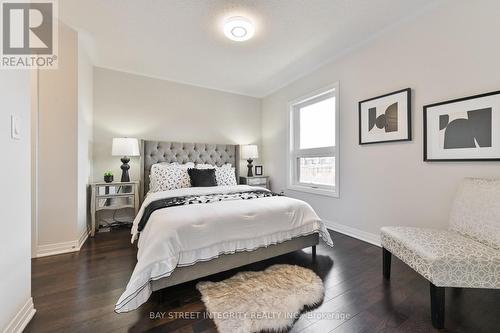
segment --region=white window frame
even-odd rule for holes
[[[332,84],[290,101],[288,104],[287,167],[287,189],[297,191],[335,197],[339,197],[339,134],[340,130],[339,87],[339,82]],[[300,134],[298,116],[298,112],[300,108],[321,100],[332,93],[335,98],[335,146],[331,147],[304,149],[300,149],[299,144],[299,138]],[[325,157],[330,156],[335,157],[335,186],[331,186],[305,183],[300,183],[298,175],[298,162],[300,157]]]

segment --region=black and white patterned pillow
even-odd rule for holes
[[[215,173],[217,181],[217,185],[220,186],[233,186],[237,185],[237,183],[235,173],[235,168],[231,168],[231,164],[227,164],[220,167],[216,167],[215,169]]]
[[[150,180],[150,192],[155,192],[171,190],[182,188],[191,187],[190,178],[187,171],[189,167],[190,168],[194,167],[193,163],[181,164],[183,165],[172,163],[173,164],[159,163],[155,164],[151,167]]]

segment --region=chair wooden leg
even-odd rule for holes
[[[391,266],[391,252],[384,248],[382,248],[383,270],[383,275],[384,279],[389,280],[390,280]]]
[[[433,327],[437,329],[441,329],[444,327],[445,305],[445,288],[436,286],[432,283],[430,283],[431,310],[431,315],[432,323]]]
[[[314,262],[316,259],[316,246],[312,246],[312,258]]]

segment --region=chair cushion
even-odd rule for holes
[[[449,224],[449,228],[461,234],[472,238],[489,246],[500,249],[500,180],[488,179],[480,179],[466,178],[461,184],[456,195],[450,216]]]
[[[487,288],[500,288],[500,251],[492,248],[454,231],[424,228],[402,227],[382,227],[381,232],[381,245],[431,282],[437,286],[444,287]]]

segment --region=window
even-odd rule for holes
[[[289,148],[288,188],[290,189],[338,197],[338,165],[339,161],[338,150],[339,125],[338,120],[338,83],[330,86],[293,101],[289,105]]]

